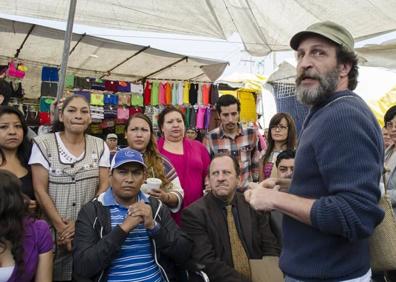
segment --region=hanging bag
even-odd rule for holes
[[[396,269],[396,221],[394,213],[387,192],[387,187],[385,179],[385,172],[383,175],[383,179],[385,191],[384,195],[382,195],[378,205],[384,210],[385,214],[383,221],[376,227],[374,231],[369,240],[369,244],[371,260],[371,266],[373,271],[387,271]]]

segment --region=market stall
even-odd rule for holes
[[[123,135],[123,127],[130,114],[137,112],[144,112],[153,119],[154,125],[158,114],[164,106],[170,104],[177,105],[191,117],[195,114],[204,117],[204,122],[197,118],[191,127],[205,127],[205,121],[210,113],[210,105],[215,102],[217,86],[212,83],[222,74],[228,62],[191,57],[163,51],[146,46],[142,46],[109,40],[82,34],[73,34],[67,74],[65,80],[65,95],[79,94],[85,96],[90,101],[93,120],[90,133],[101,136],[112,131]],[[0,38],[1,46],[0,61],[4,78],[12,89],[20,89],[21,93],[16,90],[11,93],[11,104],[17,104],[25,114],[29,126],[47,125],[50,121],[50,104],[55,100],[59,75],[59,67],[63,42],[64,31],[26,23],[0,19]]]

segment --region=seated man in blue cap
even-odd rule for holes
[[[73,277],[78,281],[177,281],[175,269],[176,264],[181,264],[189,258],[192,247],[192,241],[179,228],[170,216],[169,209],[157,199],[152,197],[148,198],[139,190],[146,179],[146,166],[140,153],[127,147],[117,152],[111,164],[111,171],[110,175],[111,187],[83,207],[80,212],[76,223],[73,256]]]

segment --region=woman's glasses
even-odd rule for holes
[[[270,129],[275,131],[277,130],[278,131],[283,131],[288,129],[288,127],[280,124],[274,126]]]

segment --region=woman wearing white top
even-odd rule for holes
[[[59,116],[59,120],[54,124],[53,133],[42,135],[35,138],[29,163],[32,168],[34,190],[38,201],[48,218],[49,222],[53,226],[56,245],[54,267],[54,281],[71,281],[72,259],[71,252],[74,233],[74,223],[81,207],[97,194],[103,192],[108,188],[109,149],[102,139],[84,134],[91,121],[89,104],[84,97],[76,95],[67,98],[63,103]]]

